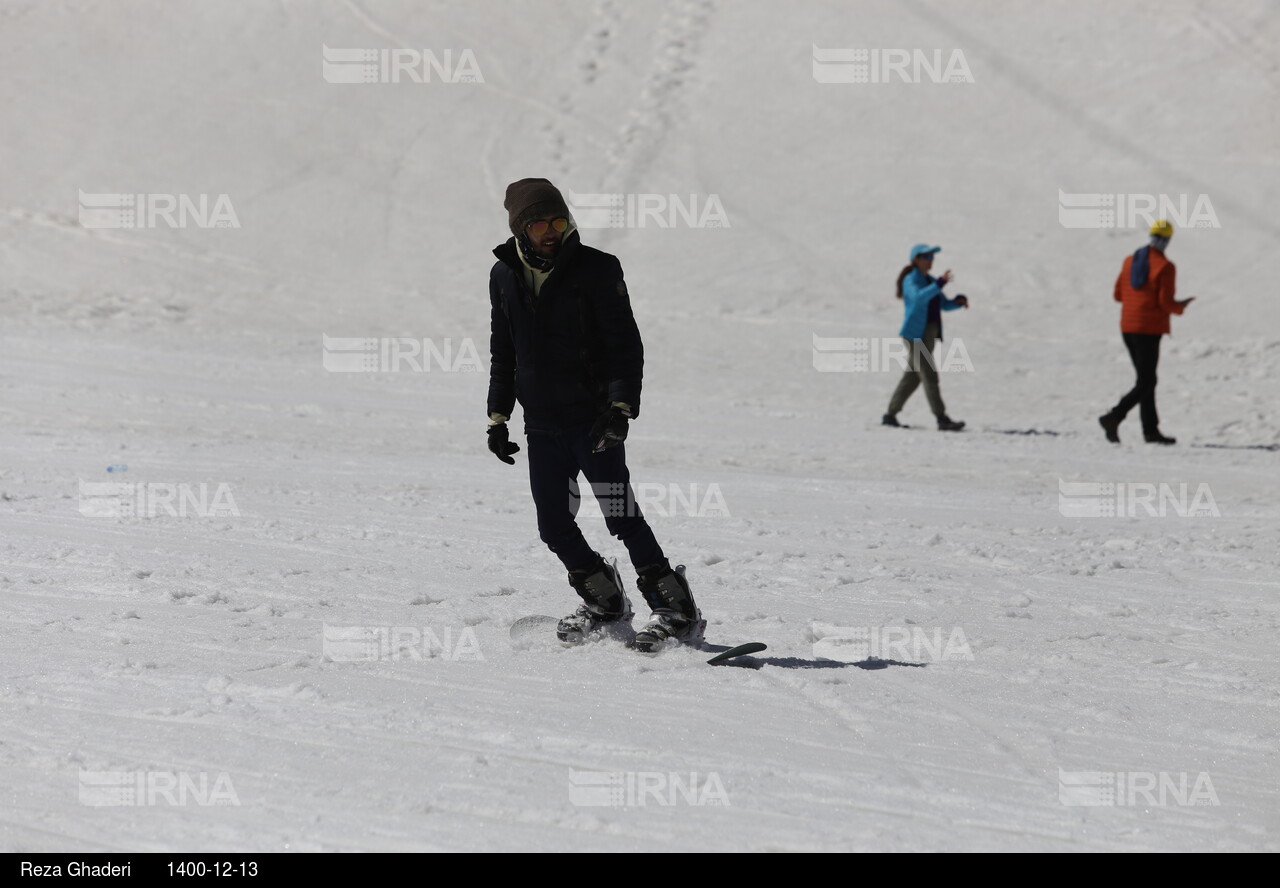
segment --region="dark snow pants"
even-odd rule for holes
[[[946,408],[940,393],[939,378],[933,351],[940,334],[940,324],[928,323],[921,340],[905,340],[910,357],[910,362],[892,396],[888,409],[889,414],[895,416],[903,409],[909,397],[923,381],[927,399],[931,410],[938,419],[946,416]]]
[[[1130,333],[1122,334],[1137,375],[1136,384],[1121,400],[1111,412],[1111,416],[1118,420],[1123,420],[1135,405],[1140,405],[1140,414],[1144,435],[1152,435],[1158,432],[1159,426],[1155,394],[1157,379],[1156,371],[1159,358],[1161,335]]]
[[[527,435],[531,490],[535,504],[540,537],[570,571],[588,568],[595,563],[598,554],[585,539],[576,521],[581,499],[578,477],[581,472],[597,499],[607,530],[626,546],[632,563],[637,570],[665,560],[663,552],[637,504],[629,482],[629,473],[625,459],[625,444],[620,444],[598,453],[592,453],[588,426],[552,432],[528,430]]]

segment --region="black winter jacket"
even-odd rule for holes
[[[625,402],[638,417],[643,365],[643,349],[618,258],[582,244],[576,229],[565,239],[552,271],[541,286],[536,301],[525,279],[525,271],[513,238],[493,250],[497,260],[490,274],[491,331],[491,358],[487,412],[511,416],[516,400],[523,406],[526,431],[554,431],[589,424],[614,401]]]

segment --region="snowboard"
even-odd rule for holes
[[[555,626],[560,622],[556,617],[535,614],[519,618],[510,627],[509,634],[514,646],[518,649],[524,649],[539,641],[554,639]],[[721,665],[737,658],[767,650],[767,645],[761,642],[748,642],[737,645],[717,654],[706,661],[710,665]],[[652,656],[660,655],[662,649],[651,652],[636,652]],[[690,647],[701,650],[705,642]],[[687,645],[673,644],[668,649],[673,649]],[[626,643],[627,648],[635,650],[630,643]]]
[[[511,626],[509,633],[514,646],[520,649],[528,648],[547,635],[553,634],[559,622],[557,618],[544,615],[529,615],[518,619]],[[601,630],[598,634],[623,641],[628,649],[650,656],[658,655],[664,650],[686,647],[706,651],[704,632],[707,622],[702,619],[696,642],[669,642],[655,649],[642,648],[636,645],[636,633],[629,623],[625,625],[611,625]],[[739,657],[766,650],[768,646],[761,642],[747,642],[718,653],[706,662],[710,665],[721,665]],[[683,577],[685,573],[685,565],[676,565],[675,570]]]

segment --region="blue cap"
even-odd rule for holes
[[[911,249],[910,256],[910,261],[914,262],[916,258],[922,255],[930,255],[941,251],[941,246],[930,246],[926,244],[917,244]]]

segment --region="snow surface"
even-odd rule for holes
[[[1280,242],[1275,2],[685,2],[40,2],[0,3],[4,182],[0,218],[0,850],[1280,850],[1279,558],[1280,339],[1273,257]],[[522,451],[509,469],[484,450],[484,372],[328,373],[321,364],[321,335],[474,339],[486,361],[488,251],[505,236],[504,185],[532,174],[577,191],[719,195],[731,227],[587,231],[585,240],[621,257],[647,348],[645,408],[627,444],[636,481],[721,492],[728,516],[652,515],[669,556],[686,564],[715,645],[761,639],[770,649],[736,668],[709,668],[688,649],[644,659],[609,641],[569,650],[508,639],[515,618],[573,609],[560,564],[537,540]],[[1143,446],[1135,413],[1112,448],[1095,422],[1132,381],[1110,285],[1141,233],[1063,229],[1056,219],[1058,191],[1209,195],[1222,226],[1175,236],[1180,293],[1199,297],[1164,343],[1159,404],[1176,448]],[[901,319],[891,284],[913,242],[938,243],[974,308],[946,316],[975,370],[944,377],[943,391],[964,435],[934,433],[920,392],[900,433],[878,427],[895,373],[816,373],[811,337],[894,337]],[[974,84],[817,84],[810,71],[812,46],[963,49]],[[321,46],[473,50],[485,83],[332,85],[321,78]],[[240,228],[85,229],[77,223],[77,191],[229,194]],[[1059,481],[1208,485],[1220,517],[1068,518],[1059,514]],[[240,515],[102,519],[79,513],[79,482],[227,484]],[[227,775],[238,805],[82,805],[85,771]],[[1217,804],[1063,805],[1060,772],[1209,776]],[[411,627],[473,640],[479,656],[343,662],[323,653],[324,627]],[[830,660],[822,626],[962,631],[973,658]],[[581,806],[581,771],[723,788],[723,804]],[[591,541],[626,562],[598,519],[583,519]]]

